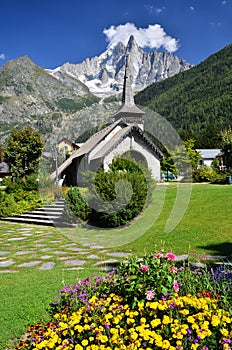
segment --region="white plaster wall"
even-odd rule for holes
[[[138,152],[142,154],[145,158],[147,162],[149,170],[150,168],[152,175],[152,177],[157,181],[161,180],[160,179],[160,161],[152,154],[147,146],[138,140],[133,139],[135,138],[126,137],[116,148],[105,157],[103,166],[106,171],[109,169],[109,164],[111,164],[113,159],[118,156],[123,154],[128,151],[133,150]]]

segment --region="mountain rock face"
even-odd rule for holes
[[[139,91],[155,82],[165,79],[192,67],[192,65],[172,54],[165,52],[160,52],[154,51],[150,52],[146,52],[138,46],[133,36],[131,36],[126,48],[120,41],[117,45],[110,47],[98,57],[88,58],[80,64],[76,64],[66,63],[60,67],[53,70],[48,70],[49,73],[59,79],[60,79],[60,75],[73,78],[78,79],[87,86],[92,93],[100,97],[105,97],[122,91],[125,63],[125,55],[130,53],[130,59],[132,67],[131,72],[133,91]]]

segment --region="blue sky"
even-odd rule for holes
[[[77,63],[82,62],[85,58],[97,56],[106,50],[108,45],[118,39],[127,40],[128,34],[134,34],[139,43],[148,49],[167,50],[193,64],[199,63],[215,52],[232,42],[232,0],[106,0],[3,0],[1,4],[0,29],[1,33],[0,48],[0,66],[7,61],[26,54],[37,64],[45,68],[54,68],[66,62]]]

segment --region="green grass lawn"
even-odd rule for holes
[[[109,231],[103,230],[80,228],[78,230],[66,229],[58,233],[65,236],[65,240],[78,241],[82,236],[90,237],[96,243],[103,243],[109,251],[130,251],[139,255],[153,250],[156,243],[158,249],[170,250],[177,254],[186,253],[197,259],[200,255],[226,255],[232,259],[232,222],[231,218],[232,208],[232,186],[228,185],[223,186],[196,184],[192,186],[191,198],[187,209],[180,223],[170,233],[165,233],[165,227],[176,199],[177,185],[171,184],[164,187],[160,186],[156,188],[152,205],[131,225],[127,227]],[[35,268],[31,270],[26,269],[16,273],[5,273],[0,275],[1,283],[0,296],[1,300],[0,307],[1,320],[0,329],[0,349],[7,349],[8,339],[15,339],[23,333],[28,325],[46,317],[46,310],[57,290],[62,288],[63,284],[75,283],[78,278],[82,278],[93,275],[94,270],[88,265],[84,270],[76,271],[63,270],[58,266],[49,271],[39,271]],[[10,227],[14,230],[15,225],[0,223],[0,238],[4,237],[4,232]]]

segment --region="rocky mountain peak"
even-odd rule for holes
[[[78,64],[66,63],[60,67],[49,72],[58,79],[59,79],[61,75],[60,72],[62,72],[62,77],[68,76],[79,80],[88,87],[90,92],[100,97],[105,97],[113,94],[122,92],[125,63],[125,56],[130,53],[132,84],[134,91],[138,91],[156,82],[167,78],[192,67],[192,65],[172,54],[165,52],[159,52],[155,51],[147,52],[139,47],[133,35],[131,35],[126,46],[120,42],[118,44],[108,47],[108,49],[99,56],[89,58]]]
[[[126,49],[127,53],[132,51],[138,49],[138,45],[136,41],[135,40],[135,39],[133,35],[131,35],[128,42]]]

